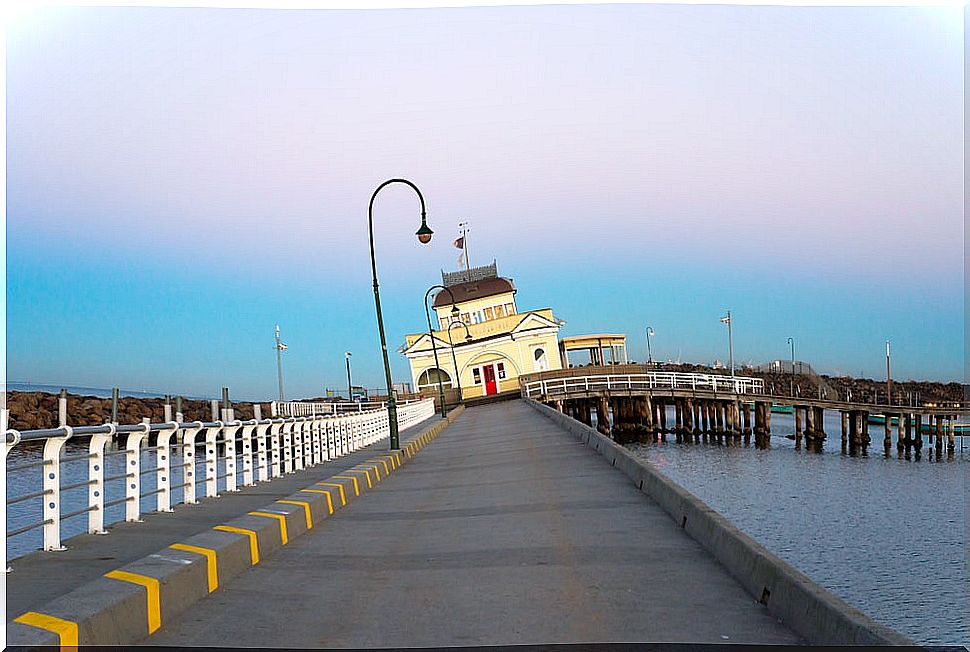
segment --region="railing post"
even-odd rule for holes
[[[58,400],[58,419],[59,427],[63,427],[67,425],[67,414],[68,398],[66,389],[61,389]]]
[[[253,432],[257,427],[256,420],[244,422],[241,429],[243,468],[243,486],[250,486],[254,484],[253,461],[253,453],[252,436]]]
[[[224,425],[222,421],[216,420],[212,426],[206,427],[205,444],[205,466],[206,472],[205,485],[206,497],[214,497],[218,496],[218,490],[217,439],[222,430]]]
[[[107,534],[104,524],[104,452],[107,444],[115,433],[117,427],[113,424],[108,424],[109,432],[92,435],[89,444],[88,476],[90,483],[88,487],[88,506],[92,509],[88,513],[88,534]]]
[[[126,492],[125,509],[127,522],[141,522],[140,515],[140,458],[142,441],[145,440],[150,430],[150,424],[143,421],[141,430],[128,433],[126,444],[125,484]]]
[[[196,483],[195,468],[196,470],[195,453],[195,437],[202,429],[203,425],[200,421],[196,421],[189,424],[183,424],[182,439],[183,483],[183,502],[186,504],[193,504],[197,503],[195,481]]]
[[[270,441],[271,463],[272,478],[280,477],[282,475],[281,468],[281,434],[285,424],[284,419],[276,419],[270,430]]]
[[[258,449],[257,456],[257,471],[256,478],[260,483],[269,479],[268,453],[267,434],[271,427],[272,423],[261,423],[256,426],[256,436]]]
[[[239,422],[233,421],[223,428],[223,435],[225,450],[225,465],[226,473],[225,492],[237,492],[236,434],[239,428]],[[232,407],[225,411],[231,415]]]
[[[278,405],[276,401],[272,401],[270,404],[271,412],[271,418],[275,418],[274,419],[278,417]]]
[[[65,436],[57,437],[51,437],[46,440],[43,451],[44,469],[44,475],[43,490],[45,490],[43,516],[45,523],[43,527],[43,543],[45,551],[61,551],[67,549],[61,545],[60,538],[60,454],[67,440],[72,436],[73,432],[70,426],[62,426]]]
[[[171,438],[179,428],[179,423],[170,421],[165,424],[166,428],[160,429],[157,435],[156,447],[157,472],[156,472],[158,492],[156,502],[156,508],[158,512],[169,512],[173,511],[171,507],[171,455],[170,444]]]
[[[282,448],[283,458],[283,473],[288,474],[293,473],[293,440],[292,433],[295,422],[295,417],[289,417],[284,424],[282,432],[283,434]]]

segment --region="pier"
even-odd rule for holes
[[[889,405],[768,394],[761,379],[737,376],[649,371],[642,366],[591,366],[531,374],[522,378],[522,396],[548,404],[560,412],[621,441],[647,436],[674,435],[679,442],[740,441],[763,449],[770,446],[772,409],[787,407],[794,413],[796,446],[818,451],[828,436],[823,425],[826,410],[841,414],[841,448],[850,453],[865,452],[872,442],[870,415],[880,415],[884,418],[882,443],[885,454],[889,455],[894,443],[900,456],[921,451],[925,436],[938,455],[954,455],[957,419],[970,417],[970,407],[963,405],[941,406],[919,406]],[[668,407],[673,409],[673,420],[668,419]]]

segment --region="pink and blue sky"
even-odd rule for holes
[[[362,11],[64,7],[28,11],[7,26],[7,376],[9,380],[215,395],[227,384],[236,398],[271,398],[277,393],[273,325],[282,325],[287,396],[294,398],[345,386],[344,351],[353,351],[355,381],[378,388],[382,375],[368,257],[366,210],[371,191],[386,178],[405,176],[422,188],[436,237],[427,248],[417,244],[418,200],[404,187],[385,189],[375,207],[378,263],[389,349],[426,327],[421,299],[443,270],[455,269],[457,224],[467,219],[472,265],[498,260],[500,273],[516,280],[519,309],[550,307],[567,323],[561,333],[626,332],[631,358],[645,360],[644,326],[654,327],[653,357],[706,363],[727,358],[727,335],[719,317],[733,311],[736,361],[758,363],[789,356],[787,337],[796,341],[796,355],[825,373],[884,375],[884,341],[892,339],[894,378],[955,380],[964,378],[964,13],[960,7],[828,7],[661,5],[576,5]],[[405,358],[392,352],[394,380],[410,380]]]

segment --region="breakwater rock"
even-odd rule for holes
[[[20,430],[51,428],[58,426],[58,395],[44,392],[24,392],[12,391],[7,393],[7,407],[10,411],[8,427]],[[68,394],[67,424],[74,426],[101,425],[110,421],[112,403],[110,399],[72,394]],[[164,418],[164,398],[121,397],[118,403],[118,423],[123,424],[135,424],[147,417],[153,422],[162,422]],[[209,421],[212,417],[210,403],[202,400],[182,400],[183,419],[187,421]],[[233,403],[236,419],[252,419],[254,414],[253,403]],[[270,417],[270,403],[260,403],[263,417]]]

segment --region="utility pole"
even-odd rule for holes
[[[280,328],[277,323],[275,330],[275,346],[277,353],[278,375],[279,401],[285,401],[283,385],[281,353],[287,349],[286,345],[280,341]]]

